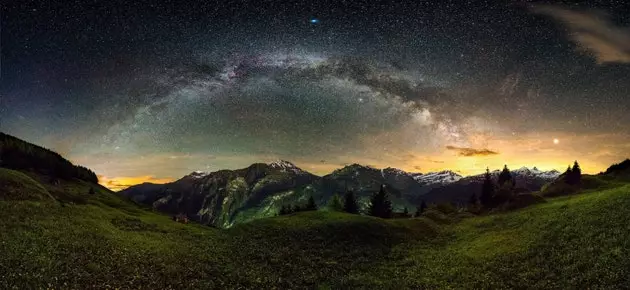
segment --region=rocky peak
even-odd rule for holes
[[[194,171],[192,172],[186,176],[184,177],[189,177],[195,179],[200,179],[205,177],[209,175],[210,173],[202,171]]]
[[[452,183],[458,181],[464,177],[450,170],[444,170],[437,172],[430,172],[425,174],[419,173],[413,176],[416,181],[422,184],[445,184]]]
[[[279,170],[283,172],[289,172],[296,173],[300,174],[305,172],[292,163],[288,161],[282,160],[277,160],[279,161],[275,161],[268,164],[269,167]]]

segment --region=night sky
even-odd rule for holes
[[[110,1],[2,1],[2,52],[0,98],[0,130],[54,150],[100,174],[102,182],[113,189],[144,181],[159,182],[171,181],[195,170],[209,171],[241,168],[257,162],[285,159],[315,174],[326,174],[339,167],[352,163],[422,172],[450,169],[467,175],[507,165],[514,169],[523,166],[562,170],[577,158],[587,173],[596,173],[630,155],[630,7],[622,1],[581,4],[516,1],[289,1]]]

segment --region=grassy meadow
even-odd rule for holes
[[[142,288],[147,289],[222,288],[280,289],[303,288],[328,289],[351,288],[390,289],[415,288],[441,289],[448,288],[585,288],[624,288],[630,285],[630,184],[596,177],[591,189],[579,191],[571,195],[546,198],[547,202],[514,211],[476,217],[461,213],[445,214],[432,209],[419,218],[389,220],[325,211],[307,212],[258,220],[225,230],[194,224],[176,223],[169,217],[138,206],[97,185],[79,180],[65,181],[52,185],[42,176],[2,169],[0,175],[0,236],[0,288],[74,288]]]

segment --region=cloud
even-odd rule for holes
[[[498,152],[492,151],[488,149],[480,149],[470,148],[460,147],[450,146],[446,146],[446,149],[450,150],[455,151],[461,156],[471,157],[472,156],[484,156],[495,155],[499,154]]]
[[[605,13],[589,11],[576,11],[558,6],[548,5],[536,5],[531,8],[532,12],[545,15],[552,17],[567,27],[570,39],[578,45],[580,50],[593,56],[599,64],[608,63],[630,63],[630,31],[628,28],[616,26]]]

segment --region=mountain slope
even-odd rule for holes
[[[484,174],[480,174],[461,178],[455,182],[438,187],[432,189],[424,195],[419,197],[418,201],[423,200],[429,203],[436,203],[451,202],[461,204],[466,204],[473,193],[478,197],[481,195],[481,185],[484,179]],[[531,169],[524,167],[510,172],[516,182],[515,186],[521,192],[531,192],[540,190],[546,184],[556,179],[561,173],[555,170],[547,171],[543,171],[539,170],[535,167]],[[496,181],[500,172],[499,169],[491,172],[492,178]]]
[[[33,171],[51,178],[64,179],[68,180],[75,178],[94,183],[98,183],[98,179],[95,173],[88,169],[82,166],[74,165],[57,153],[39,146],[30,143],[10,135],[0,132],[0,167],[8,168],[18,170]]]
[[[362,207],[366,208],[370,197],[384,185],[389,193],[396,211],[402,211],[404,207],[415,208],[415,201],[417,197],[424,194],[433,188],[447,184],[462,177],[451,172],[421,175],[408,173],[394,168],[376,169],[371,167],[353,164],[337,170],[328,175],[320,177],[311,174],[283,160],[266,164],[254,164],[250,167],[238,170],[225,170],[209,173],[196,171],[174,182],[162,185],[146,183],[131,187],[120,192],[121,195],[169,214],[185,214],[190,218],[205,224],[221,227],[229,227],[238,223],[276,215],[282,205],[304,204],[312,194],[318,204],[323,205],[335,194],[343,194],[348,190],[354,191]]]
[[[298,168],[285,160],[268,164],[257,163],[243,169],[235,170],[223,170],[210,173],[194,172],[174,182],[162,185],[150,184],[143,184],[123,190],[120,194],[140,203],[149,205],[156,209],[171,214],[185,213],[189,218],[205,224],[228,228],[236,222],[243,222],[258,218],[266,217],[275,215],[279,206],[284,203],[300,201],[304,202],[312,194],[316,194],[311,184],[320,178]]]
[[[357,275],[355,279],[364,281],[362,285],[371,285],[393,276],[407,277],[396,281],[397,288],[472,288],[477,289],[504,288],[561,289],[589,288],[610,289],[626,288],[630,281],[629,275],[630,261],[626,258],[630,247],[630,233],[627,229],[627,220],[630,216],[630,185],[626,184],[607,189],[587,190],[575,195],[551,199],[546,203],[507,213],[467,219],[446,228],[443,237],[430,246],[420,247],[413,243],[394,247],[391,257],[402,257],[390,260],[371,273]]]
[[[472,192],[479,194],[483,175],[472,176],[464,178],[451,170],[424,174],[407,172],[393,168],[378,169],[357,164],[348,165],[322,177],[315,176],[299,168],[287,161],[278,161],[267,164],[255,164],[247,168],[238,170],[223,170],[211,173],[196,171],[172,183],[163,185],[145,184],[134,186],[120,192],[124,196],[169,214],[185,214],[190,218],[199,222],[220,227],[229,227],[235,224],[275,215],[283,205],[303,204],[311,194],[319,205],[325,205],[334,194],[343,195],[348,189],[355,193],[361,208],[366,209],[371,196],[384,185],[389,194],[395,211],[402,212],[405,207],[412,211],[423,200],[427,202],[452,202],[465,204]],[[537,169],[521,168],[513,172],[517,185],[525,191],[537,191],[546,183],[557,177],[558,171],[543,172]],[[494,171],[495,179],[500,171]]]
[[[53,201],[54,199],[46,189],[42,185],[25,174],[14,170],[4,168],[0,168],[0,200],[25,200],[48,201]]]

